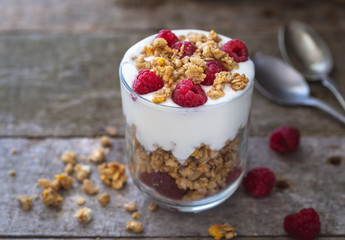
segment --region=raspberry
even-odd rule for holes
[[[273,188],[275,184],[275,176],[273,172],[270,169],[266,168],[255,168],[250,171],[246,175],[243,180],[243,185],[246,191],[252,195],[253,196],[259,198],[263,197],[269,194]]]
[[[156,91],[160,89],[164,86],[164,82],[153,72],[149,70],[145,69],[144,70],[140,70],[135,80],[134,79],[133,88],[134,92],[135,92],[141,95],[141,94],[145,94]]]
[[[316,211],[312,208],[305,208],[300,211],[300,212],[286,216],[284,220],[284,228],[290,237],[295,238],[301,240],[312,240],[316,238],[319,234],[320,232],[320,222],[319,217]]]
[[[178,39],[176,35],[169,30],[161,30],[155,38],[162,38],[166,40],[169,47],[171,47],[174,43],[178,41]]]
[[[200,106],[206,103],[207,99],[207,97],[204,91],[201,87],[200,84],[194,84],[191,80],[187,79],[185,79],[178,83],[172,93],[172,98],[175,103],[180,106],[185,107],[195,107]]]
[[[244,62],[248,60],[248,56],[249,56],[247,47],[246,46],[243,42],[237,39],[233,39],[224,44],[221,50],[228,53],[230,57],[231,57],[237,62]]]
[[[214,80],[215,78],[215,74],[220,72],[222,71],[226,71],[226,70],[223,65],[219,62],[214,60],[208,60],[210,61],[206,61],[207,65],[207,67],[204,73],[206,74],[206,76],[202,83],[200,84],[204,85],[208,85],[207,86],[213,85]]]
[[[183,42],[178,41],[174,43],[171,48],[180,50],[183,45],[183,52],[184,52],[182,57],[188,56],[192,56],[195,51],[196,51],[197,47],[192,43],[188,41],[185,41]]]
[[[289,153],[293,152],[298,148],[300,140],[300,134],[298,129],[294,127],[290,126],[281,126],[273,131],[270,136],[269,139],[269,144],[271,149],[279,153],[286,154],[284,153]]]
[[[185,190],[178,188],[177,184],[175,183],[175,179],[165,172],[157,172],[153,174],[153,179],[152,177],[153,182],[153,186],[156,190],[157,192],[166,197],[177,200],[182,198],[182,197],[186,192]]]

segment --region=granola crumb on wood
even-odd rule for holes
[[[141,233],[143,232],[143,228],[142,224],[135,221],[128,221],[126,225],[126,230],[129,230],[134,232],[135,233]]]
[[[105,205],[109,204],[110,200],[110,195],[108,193],[104,193],[102,194],[98,194],[97,198],[99,203],[102,207],[107,206]]]
[[[132,202],[131,202],[124,204],[124,207],[127,211],[132,212],[136,211],[137,210],[137,206],[136,203]]]
[[[16,172],[13,170],[11,170],[8,172],[9,176],[13,176],[12,177],[16,176]]]
[[[80,223],[87,223],[91,220],[92,216],[92,210],[89,208],[84,208],[79,210],[75,213],[74,217],[75,216]]]
[[[105,163],[98,166],[98,170],[100,174],[100,178],[106,185],[110,187],[118,190],[123,188],[124,184],[126,183],[127,177],[125,173],[125,167],[124,165],[117,162],[112,162],[110,163]]]
[[[148,205],[148,210],[152,212],[157,210],[158,207],[156,203],[152,202]]]
[[[102,136],[100,139],[101,145],[104,147],[111,147],[112,145],[113,144],[111,139],[107,136]]]
[[[132,214],[132,218],[136,220],[139,220],[140,218],[139,212],[133,212]]]
[[[90,195],[94,195],[98,193],[99,191],[99,187],[95,187],[92,182],[88,179],[84,179],[83,181],[82,190],[83,191],[86,193]]]
[[[79,206],[80,206],[84,204],[85,202],[85,198],[81,196],[79,198],[78,196],[77,203]]]
[[[31,208],[33,204],[32,201],[32,197],[23,195],[22,196],[18,196],[17,198],[20,202],[24,211],[29,211]]]
[[[73,151],[69,150],[66,151],[62,154],[61,159],[63,162],[67,164],[68,163],[73,164],[71,165],[75,165],[76,163],[77,156]]]
[[[106,154],[103,148],[99,146],[98,148],[93,151],[91,155],[88,159],[90,162],[96,163],[100,163],[104,161]]]
[[[215,238],[216,239],[220,239],[224,237],[226,239],[231,239],[237,236],[236,229],[234,226],[226,223],[224,224],[215,224],[210,226],[208,230],[209,234]]]

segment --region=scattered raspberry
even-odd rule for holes
[[[178,188],[174,178],[169,175],[168,173],[162,172],[155,172],[153,176],[153,186],[156,190],[157,192],[166,197],[177,200],[181,199],[184,194],[185,194],[185,190]]]
[[[300,134],[298,129],[294,127],[288,126],[281,126],[273,131],[270,136],[269,140],[270,146],[271,149],[279,153],[289,153],[293,152],[298,148],[300,139]]]
[[[209,86],[213,85],[214,80],[215,78],[215,74],[220,72],[222,71],[226,71],[226,70],[222,64],[218,61],[212,60],[210,60],[205,63],[207,63],[207,67],[204,73],[206,74],[206,76],[202,83],[200,84]]]
[[[164,82],[153,72],[149,70],[145,69],[140,71],[139,72],[133,84],[133,91],[139,94],[145,94],[150,93],[156,91],[160,89],[164,86]]]
[[[185,79],[178,83],[172,94],[172,98],[175,103],[180,106],[185,107],[195,107],[200,106],[206,103],[207,99],[207,97],[204,91],[199,84],[194,84],[191,80],[187,79]]]
[[[270,169],[266,168],[255,168],[250,171],[246,175],[243,180],[243,185],[247,192],[251,194],[253,196],[259,198],[263,197],[269,194],[273,188],[275,184],[276,179],[274,174]]]
[[[319,234],[320,232],[320,222],[319,217],[316,211],[312,208],[305,208],[300,211],[300,212],[286,216],[284,220],[284,228],[290,237],[295,238],[301,240],[312,240],[316,238]]]
[[[185,41],[183,42],[178,41],[174,43],[171,47],[172,49],[176,49],[180,50],[182,47],[183,45],[183,50],[184,52],[183,57],[186,56],[192,56],[195,51],[196,51],[197,47],[192,43],[188,41]]]
[[[237,39],[233,39],[224,44],[221,50],[228,53],[230,57],[231,57],[237,62],[244,62],[248,60],[248,56],[249,56],[247,47],[246,46],[243,42]]]
[[[178,39],[176,35],[169,30],[161,30],[155,38],[162,38],[166,40],[169,47],[172,47],[173,44],[178,41]]]

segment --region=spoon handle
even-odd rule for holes
[[[321,78],[322,80],[322,84],[326,87],[332,92],[343,108],[344,110],[345,108],[345,102],[344,95],[342,94],[337,86],[337,85],[333,79],[328,76],[322,76]]]
[[[345,125],[345,116],[340,113],[324,102],[318,99],[314,98],[309,98],[303,103],[308,106],[312,106],[318,108],[331,115]]]

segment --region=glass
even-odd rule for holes
[[[128,162],[129,169],[134,182],[148,197],[161,206],[173,210],[185,212],[197,212],[211,208],[220,204],[233,194],[240,184],[242,179],[246,164],[248,134],[250,109],[253,87],[253,79],[243,91],[243,93],[230,101],[212,105],[193,108],[186,108],[167,106],[156,104],[135,93],[126,83],[122,70],[123,61],[121,62],[120,69],[121,90],[124,115],[126,116],[126,139]],[[171,146],[161,146],[158,139],[153,146],[145,147],[144,143],[148,139],[156,137],[157,133],[150,133],[145,128],[145,124],[156,124],[158,133],[166,139],[176,139],[176,131],[180,131],[181,139],[193,128],[193,118],[207,116],[212,125],[217,125],[219,118],[226,116],[231,124],[232,119],[236,122],[234,115],[239,108],[246,117],[245,123],[240,125],[236,130],[223,144],[221,148],[212,149],[210,144],[201,143],[194,147],[192,154],[184,159],[177,159],[172,152],[176,143],[171,140]],[[222,120],[217,127],[226,130],[228,126]],[[200,136],[205,131],[210,131],[210,127],[206,126],[200,130]],[[178,117],[185,120],[181,121],[169,121]],[[161,123],[166,121],[166,127],[158,127]],[[128,119],[137,119],[136,124]]]

